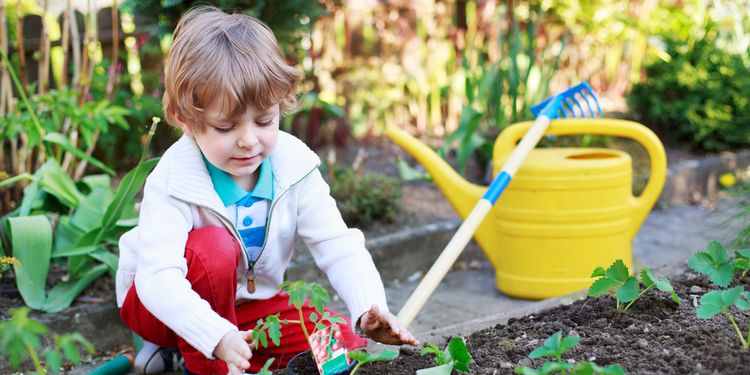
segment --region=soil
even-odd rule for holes
[[[718,315],[708,320],[698,318],[695,312],[699,296],[713,289],[705,277],[688,272],[673,279],[672,283],[682,302],[679,306],[665,293],[651,291],[642,297],[627,312],[617,311],[613,297],[591,298],[518,319],[512,319],[506,324],[475,332],[466,338],[468,348],[474,359],[471,369],[471,374],[511,374],[517,365],[539,368],[545,360],[531,360],[526,357],[534,349],[542,345],[544,339],[561,330],[563,334],[580,336],[580,343],[562,357],[570,362],[593,361],[600,365],[620,364],[629,374],[750,374],[750,350],[742,349],[739,338],[726,317]],[[397,360],[363,365],[358,374],[413,374],[416,370],[433,366],[430,359],[419,355],[419,349],[402,347]],[[733,309],[732,313],[744,334],[750,322],[750,312]],[[746,277],[741,285],[747,290],[750,285],[750,277]]]

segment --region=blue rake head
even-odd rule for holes
[[[535,117],[542,115],[547,116],[550,120],[561,117],[567,118],[594,117],[602,115],[602,111],[594,92],[587,82],[584,81],[560,93],[550,97],[531,107],[531,110]],[[585,104],[587,111],[582,107],[581,102]],[[592,101],[594,106],[592,108]]]

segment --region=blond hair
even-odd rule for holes
[[[280,104],[282,112],[289,110],[295,105],[295,90],[301,76],[300,72],[286,62],[270,29],[259,20],[245,14],[227,14],[212,6],[200,6],[191,9],[182,16],[175,29],[173,43],[167,59],[165,78],[165,92],[162,103],[167,122],[176,127],[175,114],[190,130],[202,132],[205,128],[203,115],[205,108],[217,99],[222,99],[222,112],[230,117],[240,115],[250,106],[262,110]]]

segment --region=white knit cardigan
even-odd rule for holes
[[[197,144],[189,136],[183,136],[167,150],[146,181],[138,225],[120,238],[120,257],[116,279],[117,304],[121,306],[130,287],[137,286],[140,299],[150,312],[207,357],[212,359],[214,349],[224,335],[237,327],[213,311],[207,302],[194,292],[186,278],[187,266],[184,251],[189,231],[206,226],[226,226],[237,238],[237,231],[226,215],[224,206],[214,188]],[[293,254],[295,234],[301,237],[311,252],[318,267],[326,273],[333,287],[346,304],[354,322],[375,303],[384,311],[388,310],[382,281],[364,244],[364,237],[359,230],[348,228],[344,223],[326,184],[317,168],[321,161],[300,139],[280,131],[278,141],[270,158],[274,179],[274,196],[269,214],[268,233],[265,247],[255,266],[256,292],[250,295],[246,290],[247,259],[243,256],[238,268],[237,303],[250,299],[266,299],[275,295]]]

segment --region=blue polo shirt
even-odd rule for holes
[[[273,198],[273,174],[268,158],[261,163],[258,181],[252,191],[248,192],[236,184],[230,175],[211,164],[203,157],[215,190],[225,206],[228,218],[233,221],[243,241],[248,258],[251,263],[256,261],[264,243],[267,220],[270,204]]]

